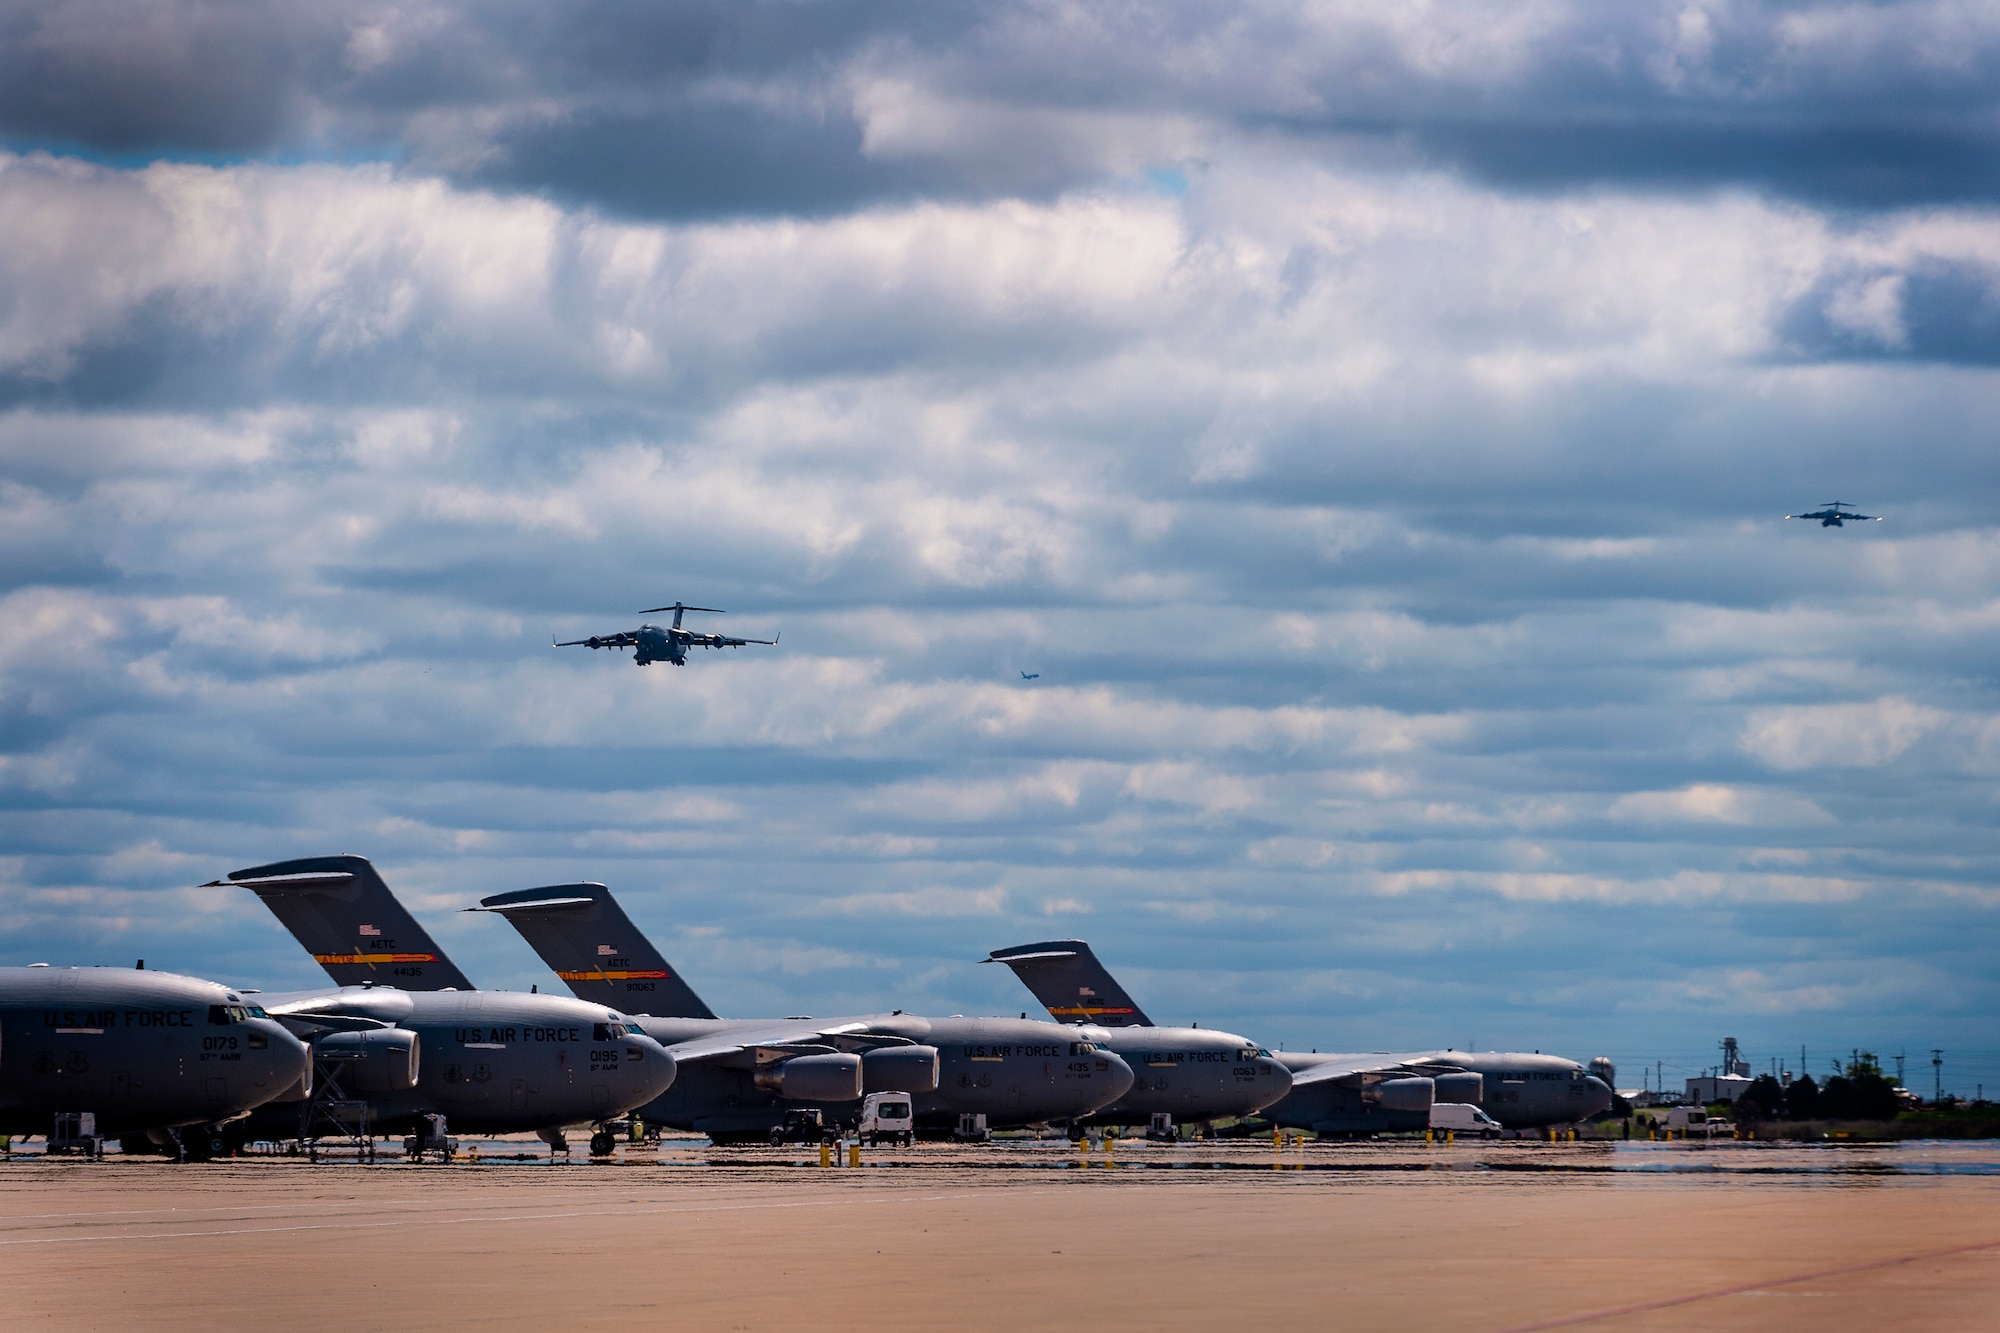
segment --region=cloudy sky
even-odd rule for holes
[[[453,911],[490,892],[582,877],[608,882],[721,1012],[1018,1011],[1027,998],[985,951],[1050,936],[1086,936],[1160,1019],[1219,1025],[1297,1047],[1525,1046],[1693,1072],[1729,1033],[1753,1058],[1945,1047],[1948,1081],[2000,1085],[2000,674],[2000,12],[1985,3],[897,3],[6,0],[0,40],[0,960],[162,965],[277,988],[318,972],[249,895],[192,886],[261,860],[342,851],[369,855],[482,985],[552,980],[502,922]],[[783,641],[673,668],[550,645],[678,599],[729,610],[713,627]],[[1835,531],[1781,517],[1836,498],[1888,520]]]

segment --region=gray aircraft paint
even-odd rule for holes
[[[1156,1026],[1081,940],[1058,940],[994,950],[985,961],[1005,963],[1057,1020],[1071,1025],[1081,1035],[1118,1053],[1132,1068],[1136,1079],[1129,1093],[1091,1116],[1091,1123],[1122,1125],[1149,1122],[1153,1114],[1170,1114],[1177,1123],[1198,1123],[1253,1114],[1286,1095],[1293,1079],[1288,1067],[1248,1039],[1222,1030]]]
[[[368,1023],[413,1032],[419,1043],[416,1084],[408,1089],[366,1094],[376,1129],[387,1133],[411,1128],[424,1113],[442,1113],[453,1130],[488,1133],[548,1130],[604,1121],[655,1099],[670,1087],[677,1072],[674,1058],[615,1009],[569,997],[460,989],[413,990],[381,985],[352,985],[259,998],[273,1015],[312,1039]],[[346,856],[298,859],[237,871],[221,882],[256,892],[336,981],[356,968],[396,965],[354,962],[346,942],[377,939],[361,928],[394,922],[399,953],[427,954],[422,983],[464,976],[409,916],[365,858]],[[252,1122],[259,1134],[288,1137],[297,1133],[297,1105],[265,1107]]]
[[[1556,1057],[1506,1052],[1472,1053],[1447,1050],[1406,1054],[1324,1055],[1276,1054],[1291,1074],[1290,1090],[1261,1111],[1272,1123],[1336,1136],[1425,1130],[1434,1099],[1477,1103],[1506,1128],[1522,1129],[1572,1123],[1610,1109],[1613,1093],[1576,1062]],[[1007,964],[1055,1018],[1091,1019],[1122,1034],[1150,1027],[1150,1020],[1082,940],[1055,940],[994,951],[989,960]]]
[[[573,883],[493,895],[475,909],[503,915],[579,998],[620,997],[637,1024],[678,1056],[681,1068],[674,1089],[637,1113],[649,1122],[722,1136],[759,1134],[780,1122],[788,1108],[817,1104],[839,1110],[854,1098],[817,1102],[780,1096],[757,1079],[759,1069],[803,1053],[836,1052],[869,1057],[910,1047],[936,1049],[938,1078],[935,1087],[908,1087],[919,1124],[931,1129],[953,1127],[962,1113],[984,1114],[994,1129],[1079,1120],[1130,1090],[1134,1077],[1126,1062],[1067,1027],[1033,1020],[876,1014],[828,1019],[719,1019],[640,932],[602,883]]]
[[[12,1134],[49,1133],[57,1112],[94,1112],[101,1136],[134,1135],[231,1120],[280,1096],[307,1091],[311,1068],[307,1048],[279,1023],[250,1013],[257,999],[212,982],[170,973],[118,968],[0,967],[0,1129]]]
[[[1332,1126],[1323,1132],[1344,1133],[1372,1132],[1366,1128],[1345,1128],[1348,1122],[1378,1128],[1422,1129],[1428,1125],[1427,1108],[1422,1122],[1409,1125],[1393,1114],[1387,1116],[1339,1098],[1339,1082],[1323,1085],[1311,1079],[1309,1073],[1365,1066],[1367,1072],[1390,1069],[1428,1075],[1449,1086],[1445,1076],[1460,1072],[1480,1077],[1475,1095],[1440,1095],[1437,1100],[1469,1102],[1478,1105],[1505,1128],[1521,1130],[1576,1123],[1611,1109],[1613,1091],[1574,1060],[1535,1053],[1441,1051],[1419,1053],[1356,1055],[1277,1053],[1294,1072],[1298,1093],[1305,1093],[1295,1104],[1280,1103],[1264,1112],[1278,1124],[1310,1128],[1314,1119]],[[1312,1091],[1330,1085],[1334,1093]]]

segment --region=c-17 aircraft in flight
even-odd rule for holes
[[[34,966],[0,968],[0,1132],[16,1135],[50,1134],[58,1114],[82,1112],[95,1116],[94,1138],[116,1137],[138,1149],[178,1151],[184,1157],[205,1157],[213,1135],[261,1105],[311,1094],[312,1064],[307,1047],[242,993],[212,982],[166,972],[100,967]]]
[[[689,648],[711,648],[738,647],[752,644],[777,645],[778,635],[769,641],[741,638],[682,629],[682,617],[685,612],[692,611],[721,614],[720,609],[696,607],[677,602],[671,606],[647,609],[638,614],[647,615],[672,610],[673,622],[667,628],[643,622],[637,629],[558,643],[552,646],[586,646],[592,649],[632,647],[636,649],[634,663],[643,666],[659,660],[677,666],[686,665]]]
[[[1293,1084],[1292,1073],[1276,1057],[1247,1038],[1215,1029],[1160,1027],[1153,1024],[1079,941],[1046,941],[995,951],[981,962],[1005,962],[1040,999],[1046,990],[1050,1015],[1125,1059],[1134,1071],[1135,1084],[1122,1098],[1090,1115],[1087,1123],[1117,1126],[1146,1125],[1148,1137],[1174,1137],[1176,1124],[1200,1124],[1254,1114],[1283,1098]]]
[[[930,1130],[953,1130],[982,1115],[987,1130],[1080,1122],[1131,1089],[1135,1075],[1124,1060],[1074,1030],[1039,1020],[959,1016],[932,1018],[896,1012],[833,1018],[721,1019],[677,974],[602,884],[581,881],[485,897],[476,910],[502,915],[579,998],[618,1005],[679,1058],[680,1077],[665,1095],[634,1113],[644,1122],[701,1132],[718,1140],[763,1138],[800,1104],[840,1108],[874,1091],[911,1093],[918,1125]]]
[[[1443,1051],[1400,1054],[1381,1053],[1350,1055],[1280,1052],[1275,1055],[1292,1073],[1291,1091],[1260,1113],[1278,1125],[1334,1136],[1424,1130],[1433,1102],[1472,1102],[1507,1129],[1525,1129],[1578,1122],[1611,1108],[1612,1089],[1574,1061],[1535,1053]],[[1063,940],[995,952],[992,960],[1006,963],[1058,1021],[1091,1023],[1103,1028],[1132,1028],[1151,1023],[1082,940]]]
[[[332,978],[337,988],[256,996],[264,1010],[309,1041],[324,1078],[329,1070],[349,1097],[367,1103],[370,1132],[414,1131],[428,1144],[441,1114],[450,1129],[489,1133],[533,1132],[558,1145],[565,1127],[603,1123],[655,1098],[675,1081],[675,1059],[612,1008],[561,996],[478,991],[398,902],[369,861],[357,855],[301,858],[237,871],[210,886],[237,886],[255,893]],[[241,1140],[313,1137],[312,1105],[267,1105],[234,1130]],[[597,1147],[609,1138],[600,1128]]]
[[[1841,527],[1847,522],[1872,521],[1884,521],[1878,516],[1871,516],[1852,511],[1854,507],[1843,502],[1829,502],[1817,512],[1785,515],[1786,519],[1818,520],[1823,527]]]

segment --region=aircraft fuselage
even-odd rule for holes
[[[0,967],[0,1131],[14,1134],[49,1133],[57,1112],[93,1112],[100,1136],[135,1134],[228,1120],[302,1086],[310,1071],[306,1047],[277,1022],[248,1015],[254,1000],[216,983],[170,973],[99,967]]]

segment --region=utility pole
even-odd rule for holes
[[[1941,1082],[1942,1050],[1934,1048],[1932,1051],[1934,1071],[1934,1106],[1941,1104],[1942,1099]]]
[[[1897,1069],[1896,1085],[1900,1087],[1905,1085],[1905,1053],[1899,1051],[1895,1058]]]

